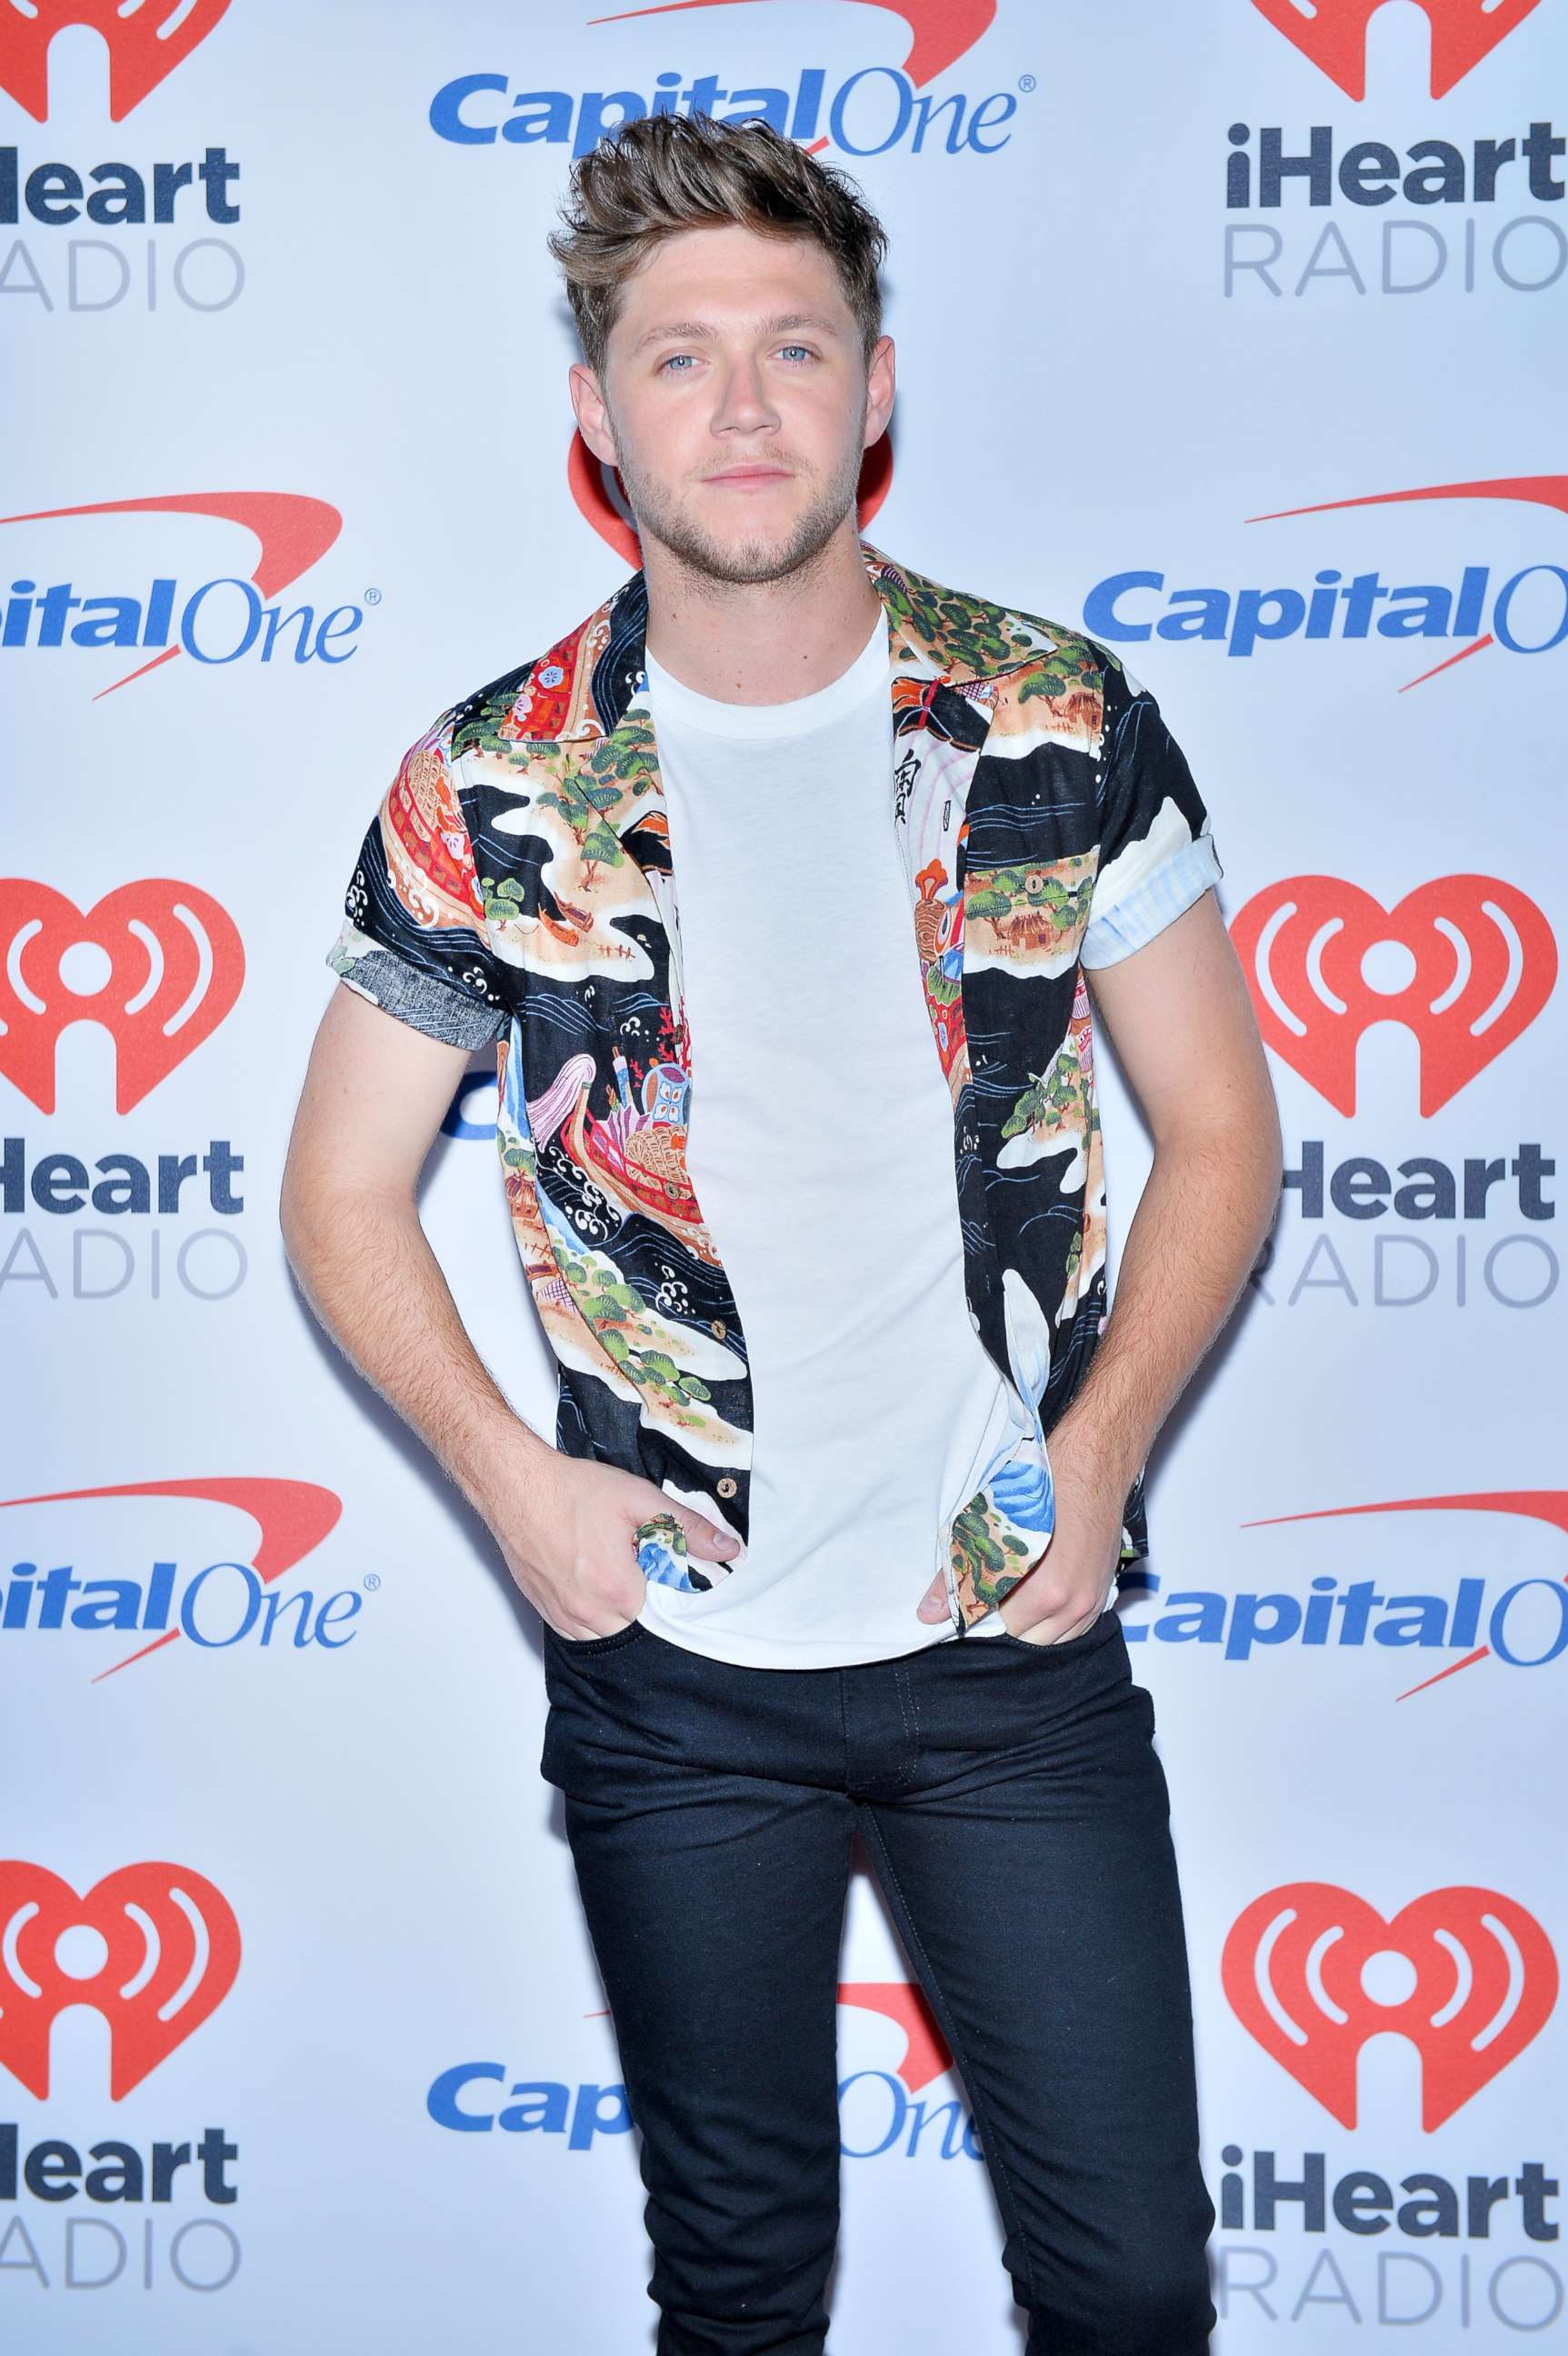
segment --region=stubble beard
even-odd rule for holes
[[[674,490],[643,474],[639,466],[623,455],[618,466],[640,540],[655,539],[688,573],[690,585],[698,590],[719,585],[754,585],[779,580],[813,565],[856,502],[866,401],[863,393],[854,434],[822,488],[782,535],[748,535],[729,543],[714,538],[695,519]],[[766,453],[758,453],[759,463],[770,463]],[[617,444],[624,453],[626,445],[618,434]]]

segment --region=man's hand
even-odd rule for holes
[[[684,1529],[688,1553],[701,1561],[728,1561],[740,1541],[647,1480],[595,1461],[560,1457],[542,1471],[531,1461],[518,1484],[486,1497],[487,1517],[514,1582],[557,1634],[576,1641],[619,1633],[637,1617],[648,1583],[636,1558],[637,1527],[656,1515],[669,1516]]]
[[[1103,1612],[1113,1590],[1121,1547],[1122,1505],[1132,1481],[1087,1445],[1081,1427],[1074,1428],[1070,1415],[1063,1417],[1048,1437],[1047,1451],[1055,1488],[1056,1526],[1044,1558],[1006,1597],[998,1610],[1011,1633],[1039,1644],[1063,1642],[1089,1630]]]
[[[1103,1612],[1113,1589],[1120,1553],[1122,1507],[1131,1481],[1093,1451],[1069,1413],[1055,1427],[1047,1444],[1056,1495],[1056,1526],[1045,1556],[998,1607],[1009,1633],[1041,1644],[1064,1641],[1088,1630]],[[940,1572],[922,1600],[917,1616],[929,1622],[950,1616],[945,1580]]]
[[[1113,1306],[1082,1385],[1047,1438],[1056,1485],[1058,1525],[1045,1555],[1002,1607],[1008,1631],[1035,1642],[1062,1641],[1091,1626],[1111,1592],[1120,1549],[1119,1517],[1133,1479],[1181,1390],[1236,1304],[1279,1206],[1283,1151],[1278,1112],[1249,988],[1211,888],[1140,948],[1106,965],[1083,970],[1154,1141],[1154,1160],[1123,1243]],[[940,1574],[918,1609],[921,1621],[940,1622],[948,1609]]]

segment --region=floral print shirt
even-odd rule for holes
[[[420,1030],[469,1049],[496,1043],[499,1162],[521,1261],[558,1368],[557,1448],[623,1467],[746,1539],[753,1415],[743,1319],[686,1172],[685,1137],[703,1055],[686,1026],[676,887],[644,669],[647,593],[640,570],[555,645],[446,709],[408,749],[365,834],[327,963],[350,988]],[[952,1108],[955,1192],[972,1324],[1015,1398],[1016,1436],[943,1532],[953,1618],[961,1631],[1001,1600],[1042,1558],[1055,1525],[1047,1435],[1080,1385],[1106,1323],[1105,1184],[1085,973],[1140,948],[1221,875],[1202,798],[1154,699],[1108,648],[1075,630],[936,584],[861,540],[868,577],[887,615],[894,751],[888,812],[908,879],[914,959]],[[831,846],[791,840],[776,809],[757,827],[757,861],[787,862],[796,890],[832,894],[843,908],[843,1053],[865,1052],[854,1032],[854,878],[832,873]],[[636,1534],[644,1574],[697,1590],[746,1569],[689,1558],[675,1517],[657,1513]],[[1148,1552],[1142,1470],[1123,1504],[1122,1563]]]

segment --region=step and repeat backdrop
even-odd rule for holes
[[[897,411],[863,479],[863,528],[922,571],[1097,634],[1157,693],[1212,809],[1226,912],[1272,1055],[1287,1172],[1272,1244],[1155,1452],[1150,1559],[1121,1594],[1135,1675],[1154,1693],[1186,1893],[1222,2353],[1564,2346],[1568,1897],[1560,1806],[1568,1586],[1558,1165],[1564,1140],[1563,700],[1568,649],[1568,461],[1561,390],[1568,260],[1563,0],[719,0],[616,10],[602,0],[0,0],[0,686],[6,822],[0,979],[0,1311],[6,1385],[0,1604],[0,2341],[14,2356],[320,2356],[651,2348],[637,2145],[553,1790],[538,1774],[544,1708],[538,1629],[483,1526],[317,1328],[292,1282],[275,1225],[281,1164],[360,838],[404,748],[443,706],[551,642],[639,561],[621,490],[574,437],[569,313],[544,244],[574,155],[651,108],[759,113],[855,177],[887,225]],[[846,1915],[840,2021],[844,2228],[832,2290],[843,2356],[1022,2346],[969,2104],[861,1859]],[[429,1161],[421,1210],[470,1332],[520,1413],[553,1430],[553,1377],[513,1252],[494,1159],[494,1062],[476,1057]],[[1149,1166],[1137,1108],[1112,1084],[1106,1110],[1113,1252]]]

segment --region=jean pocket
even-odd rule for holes
[[[648,1633],[644,1622],[635,1618],[624,1627],[604,1635],[581,1640],[564,1637],[547,1622],[542,1622],[547,1642],[552,1642],[563,1652],[574,1657],[596,1656],[628,1644]]]
[[[1060,1658],[1095,1648],[1121,1632],[1120,1615],[1109,1605],[1092,1624],[1073,1637],[1053,1641],[1033,1640],[1002,1626],[995,1636],[984,1641],[997,1643],[1035,1655]]]

